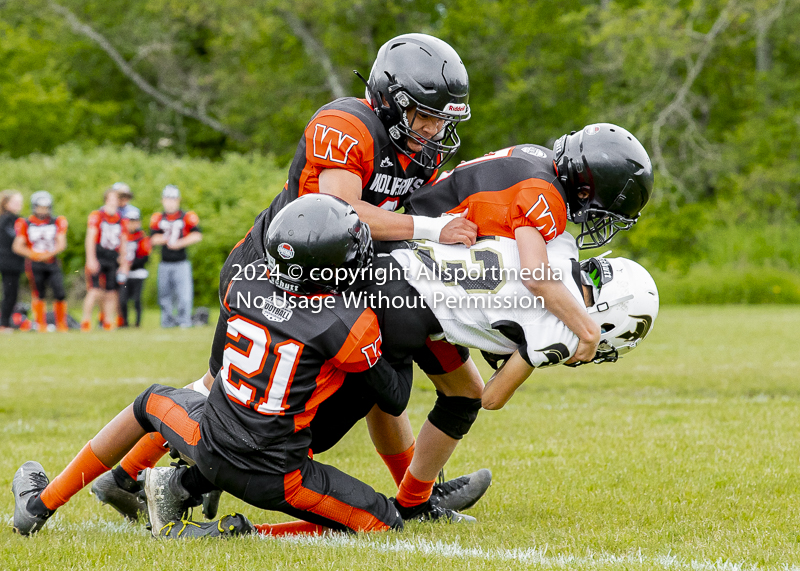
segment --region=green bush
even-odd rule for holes
[[[729,265],[717,267],[706,264],[699,264],[685,273],[653,271],[653,277],[657,283],[661,304],[800,304],[800,272],[768,267],[760,267],[752,265]]]
[[[69,285],[78,290],[81,286],[85,260],[84,245],[87,218],[90,212],[103,204],[103,191],[116,181],[126,181],[136,195],[132,203],[142,210],[144,226],[148,225],[150,214],[160,209],[160,192],[166,184],[175,184],[182,190],[182,208],[195,210],[199,214],[204,240],[188,249],[194,268],[195,304],[216,306],[219,270],[231,249],[244,235],[251,226],[256,215],[265,208],[282,188],[286,178],[285,169],[276,167],[271,158],[258,155],[227,154],[219,161],[184,157],[180,158],[168,153],[150,154],[130,146],[120,148],[109,146],[87,149],[73,144],[59,147],[52,156],[35,154],[16,159],[0,157],[0,188],[15,188],[23,192],[27,201],[33,191],[44,189],[54,194],[54,212],[66,216],[69,222],[68,247],[63,257],[65,274]],[[148,266],[153,277],[146,284],[145,299],[150,305],[156,301],[156,282],[154,278],[158,260],[156,253]],[[23,214],[29,211],[27,204]]]

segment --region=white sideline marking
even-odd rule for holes
[[[439,541],[435,542],[423,539],[398,539],[362,537],[356,538],[342,534],[326,536],[287,536],[273,539],[265,537],[265,540],[280,541],[294,544],[333,548],[344,547],[394,553],[417,553],[457,559],[476,559],[488,561],[504,561],[549,568],[574,569],[578,566],[585,568],[605,567],[609,565],[626,565],[637,564],[645,566],[649,565],[672,569],[686,569],[694,571],[763,571],[767,569],[779,569],[783,571],[800,571],[799,566],[760,567],[756,565],[719,560],[686,560],[672,555],[646,556],[639,551],[618,555],[602,552],[589,552],[584,555],[547,555],[547,546],[522,549],[487,549],[459,546],[461,545]]]
[[[342,533],[335,533],[330,535],[316,536],[287,536],[276,538],[256,536],[255,540],[274,541],[297,545],[327,548],[343,548],[365,549],[387,553],[416,553],[454,559],[473,559],[497,562],[501,561],[554,569],[597,568],[613,565],[630,565],[657,566],[661,568],[697,571],[800,571],[800,566],[792,565],[761,567],[757,565],[723,560],[687,560],[670,554],[653,556],[644,555],[639,551],[632,551],[619,555],[603,552],[588,551],[583,555],[547,555],[548,547],[504,549],[472,547],[464,547],[457,544],[421,539],[394,539],[390,537],[377,538],[368,536],[355,537]],[[151,536],[142,526],[121,521],[113,522],[97,518],[77,524],[63,521],[58,513],[48,523],[48,528],[72,534],[89,531],[145,537]],[[10,527],[13,520],[13,513],[0,518]]]

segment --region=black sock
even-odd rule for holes
[[[37,495],[30,498],[27,503],[27,510],[34,515],[38,516],[49,517],[56,510],[49,510],[41,500],[40,495]]]
[[[181,484],[190,495],[194,497],[199,497],[204,494],[219,489],[218,487],[205,478],[196,465],[184,470],[181,476]]]
[[[128,492],[135,493],[141,490],[141,485],[134,479],[119,465],[110,471],[117,485]]]

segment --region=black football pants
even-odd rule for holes
[[[135,399],[134,413],[138,422],[147,432],[158,432],[179,452],[195,461],[196,467],[211,484],[260,509],[279,511],[306,521],[342,531],[380,531],[403,528],[403,521],[393,504],[386,498],[361,481],[334,468],[305,457],[300,468],[287,473],[275,474],[243,470],[230,464],[227,460],[209,448],[200,431],[200,425],[207,400],[204,396],[190,389],[177,389],[160,385],[153,385]]]

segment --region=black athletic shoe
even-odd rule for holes
[[[126,474],[125,476],[130,480],[129,490],[119,485],[111,470],[98,478],[91,487],[91,492],[96,496],[99,501],[112,507],[128,520],[135,523],[142,514],[146,511],[146,505],[139,495],[141,488],[136,481]]]
[[[48,479],[41,464],[34,461],[27,461],[17,470],[12,481],[12,492],[14,496],[15,506],[13,521],[13,530],[24,536],[30,535],[40,530],[53,512],[47,512],[43,514],[33,513],[29,508],[29,502],[40,495],[49,483]]]
[[[430,499],[425,503],[410,507],[403,507],[395,498],[391,499],[404,521],[437,521],[447,523],[474,523],[477,521],[474,517],[457,512],[453,510],[440,507],[435,502]]]
[[[244,514],[233,513],[224,516],[217,521],[198,523],[184,519],[177,521],[170,521],[155,533],[156,537],[176,539],[207,537],[229,537],[253,534],[257,530]]]
[[[474,506],[477,502],[486,492],[491,484],[492,478],[491,470],[482,469],[473,473],[440,483],[434,485],[431,497],[439,507],[452,510],[461,511],[466,510]]]

